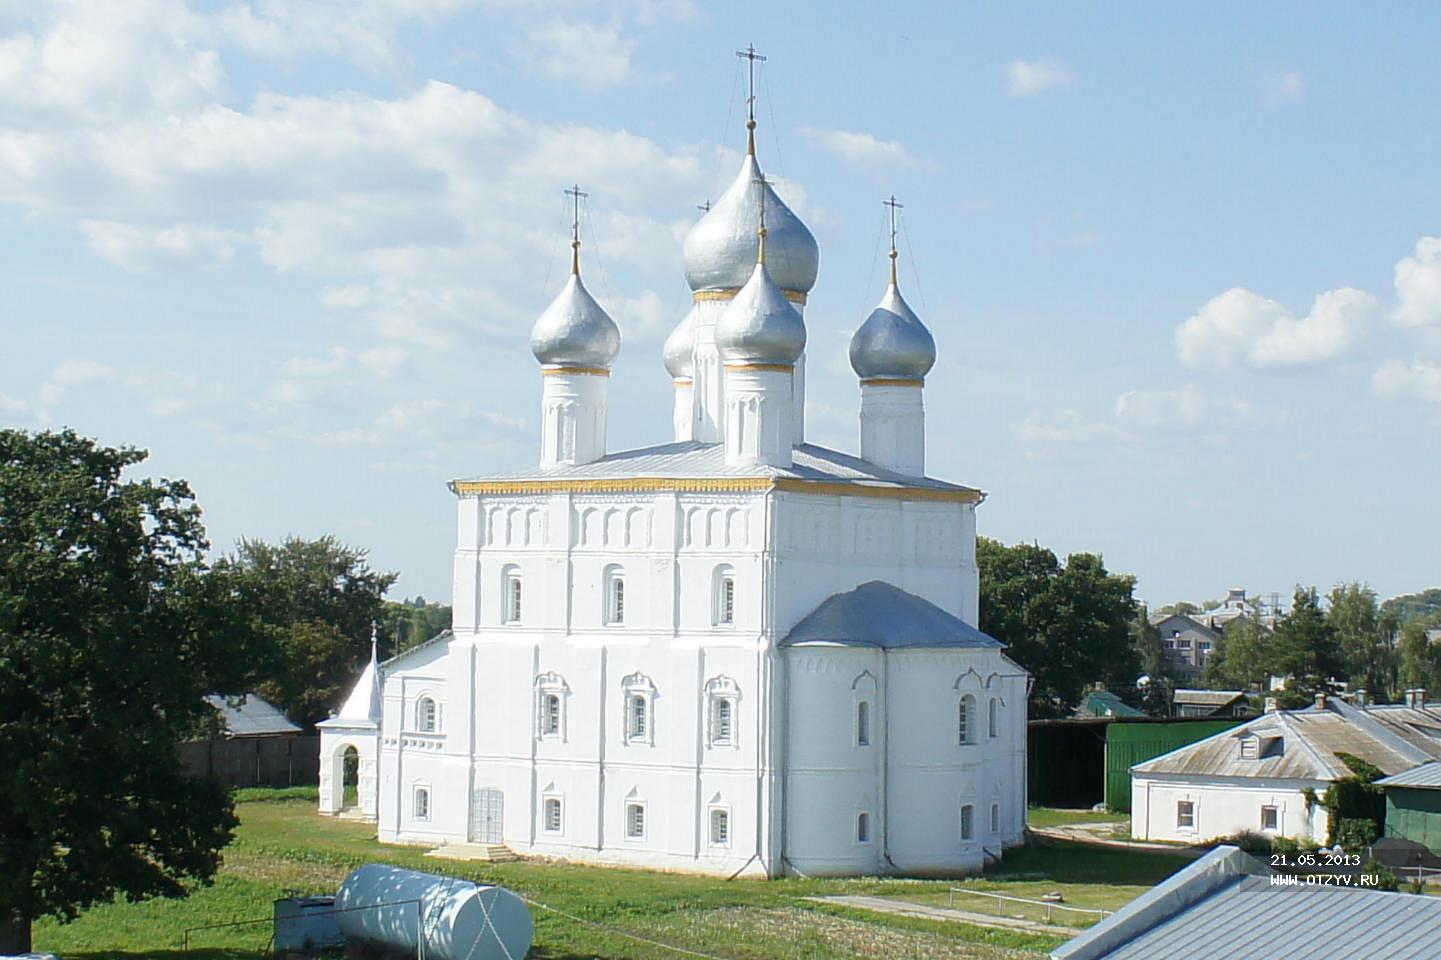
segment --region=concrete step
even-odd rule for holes
[[[469,861],[512,862],[520,859],[510,848],[502,844],[456,843],[449,843],[426,852],[425,856],[446,859]]]

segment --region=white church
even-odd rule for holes
[[[976,489],[925,476],[924,383],[936,360],[935,340],[898,291],[893,229],[890,284],[849,345],[860,396],[858,457],[805,442],[805,305],[820,263],[816,239],[764,180],[756,157],[753,98],[746,155],[735,181],[691,230],[683,249],[693,306],[666,342],[662,359],[674,383],[673,438],[655,446],[611,453],[606,446],[607,388],[621,333],[582,282],[577,228],[571,276],[531,331],[541,382],[541,452],[533,469],[451,482],[458,504],[452,630],[364,672],[341,712],[321,726],[321,813],[373,817],[382,842],[503,845],[516,853],[732,875],[948,874],[975,871],[1023,838],[1026,806],[1026,673],[977,627]]]

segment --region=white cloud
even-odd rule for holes
[[[863,165],[908,166],[913,164],[914,160],[899,142],[882,140],[869,133],[840,130],[826,130],[805,126],[798,129],[802,136],[815,141],[825,149],[849,161]]]
[[[230,261],[234,256],[236,245],[247,240],[244,234],[235,231],[190,224],[177,224],[167,227],[151,227],[98,220],[82,220],[79,225],[91,249],[104,259],[135,272],[164,267],[190,267]]]
[[[1397,297],[1397,305],[1392,315],[1393,323],[1410,328],[1427,328],[1441,326],[1441,237],[1423,237],[1418,240],[1414,255],[1398,261],[1394,270],[1394,284]]]
[[[1194,384],[1184,384],[1177,387],[1131,390],[1118,395],[1107,414],[1088,415],[1075,409],[1035,413],[1026,418],[1018,427],[1019,438],[1032,448],[1085,443],[1133,443],[1164,436],[1180,437],[1190,440],[1208,440],[1233,434],[1238,428],[1278,425],[1290,418],[1286,410],[1262,411],[1235,397],[1215,395]]]
[[[1299,71],[1289,70],[1272,74],[1265,79],[1264,99],[1268,105],[1275,106],[1301,99],[1304,94],[1304,79]]]
[[[1175,335],[1179,358],[1187,365],[1200,368],[1225,367],[1241,362],[1256,368],[1291,367],[1321,363],[1341,358],[1356,342],[1377,306],[1375,299],[1363,291],[1344,287],[1318,295],[1308,315],[1298,318],[1281,304],[1243,288],[1233,288],[1207,302],[1200,310],[1177,328]]]
[[[1371,380],[1373,391],[1382,397],[1418,400],[1433,403],[1441,403],[1441,365],[1425,360],[1413,359],[1410,363],[1397,360],[1388,361],[1375,371]]]
[[[644,343],[660,340],[667,336],[677,321],[655,291],[647,289],[635,298],[623,297],[613,304],[611,312],[622,332],[623,344]]]
[[[529,34],[532,45],[531,60],[541,71],[562,82],[575,82],[590,88],[602,88],[622,84],[631,78],[631,58],[636,42],[622,36],[618,24],[605,26],[582,22],[571,22],[555,19],[533,29]]]
[[[1052,59],[1043,58],[1034,60],[1015,59],[1005,67],[1010,95],[1014,97],[1028,97],[1071,82],[1072,77],[1062,64]]]
[[[1102,441],[1112,441],[1130,439],[1129,435],[1118,425],[1107,420],[1088,417],[1073,409],[1065,409],[1054,413],[1032,413],[1020,424],[1018,431],[1022,442],[1032,446],[1045,446]]]

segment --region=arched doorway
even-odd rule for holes
[[[340,763],[342,770],[341,783],[342,785],[340,810],[355,808],[359,805],[358,787],[359,779],[359,752],[353,745],[346,745],[340,753]]]

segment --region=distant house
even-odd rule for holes
[[[314,754],[319,737],[307,735],[275,706],[253,693],[237,696],[209,695],[205,699],[217,712],[224,728],[221,735],[207,740],[197,740],[178,744],[178,753],[189,771],[196,776],[213,775],[232,787],[281,787],[316,784],[318,780],[318,763]]]
[[[1385,790],[1386,802],[1385,836],[1419,843],[1434,853],[1441,854],[1441,762],[1433,761],[1375,782]]]
[[[1329,822],[1326,808],[1308,801],[1307,790],[1320,794],[1332,783],[1353,774],[1342,754],[1360,759],[1391,776],[1441,757],[1441,706],[1415,697],[1410,704],[1393,706],[1354,706],[1335,697],[1318,696],[1316,705],[1303,710],[1270,712],[1239,726],[1132,767],[1132,835],[1137,839],[1199,842],[1245,830],[1320,842],[1326,841]]]
[[[204,698],[219,714],[224,725],[226,738],[285,737],[299,736],[303,729],[291,722],[279,708],[254,693],[239,696],[208,695]]]
[[[1205,666],[1221,634],[1195,617],[1183,614],[1167,614],[1152,619],[1152,623],[1159,633],[1161,639],[1163,656],[1168,670],[1175,676],[1186,678],[1197,678],[1204,672]]]
[[[1238,957],[1383,958],[1390,960],[1432,960],[1437,954],[1437,931],[1441,929],[1441,899],[1351,886],[1280,884],[1267,866],[1233,846],[1218,847],[1051,953],[1052,960],[1231,960]]]
[[[1107,690],[1100,689],[1087,691],[1074,711],[1074,715],[1080,717],[1144,717],[1144,712],[1126,704],[1115,694]]]
[[[1245,691],[1222,691],[1191,689],[1176,689],[1173,693],[1174,715],[1178,717],[1199,718],[1241,717],[1252,713]]]

